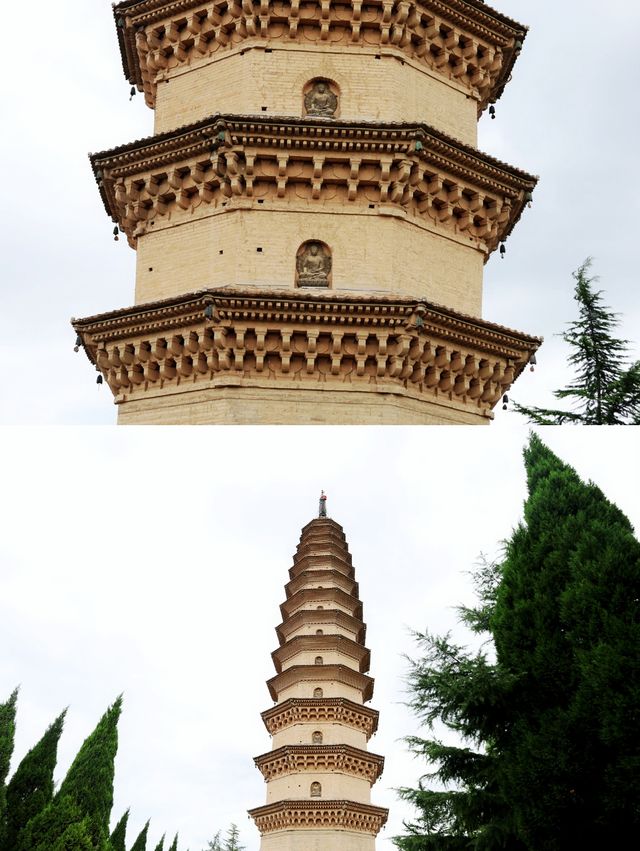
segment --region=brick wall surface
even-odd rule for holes
[[[142,235],[138,241],[136,303],[143,303],[211,286],[256,285],[285,289],[294,287],[296,251],[306,240],[318,240],[328,244],[332,253],[332,287],[340,291],[392,293],[414,295],[471,315],[481,316],[483,254],[463,239],[416,223],[400,214],[368,213],[350,213],[344,208],[329,212],[314,211],[312,205],[295,210],[255,204],[254,208],[221,210],[204,218]]]
[[[159,82],[156,106],[156,133],[168,131],[216,113],[302,116],[303,112],[303,88],[308,81],[317,77],[329,78],[340,90],[338,117],[345,119],[397,122],[425,122],[466,143],[475,145],[477,137],[477,103],[460,84],[448,81],[392,50],[340,49],[327,46],[313,50],[293,46],[273,47],[271,53],[261,49],[237,49],[170,73],[164,82]]]

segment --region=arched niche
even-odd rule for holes
[[[310,796],[313,798],[317,798],[321,797],[322,791],[320,782],[315,781],[311,783],[310,792]]]
[[[317,77],[309,80],[303,87],[303,117],[326,118],[330,119],[339,117],[340,97],[340,90],[337,84],[333,81],[323,77]]]
[[[306,240],[298,249],[296,256],[296,287],[313,287],[330,288],[332,283],[332,257],[331,250],[327,244],[319,240]]]

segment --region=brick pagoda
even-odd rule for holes
[[[261,714],[272,739],[272,749],[254,759],[267,784],[267,804],[249,811],[261,834],[261,851],[374,851],[376,835],[387,820],[388,811],[371,803],[371,788],[383,771],[384,758],[367,751],[367,743],[377,727],[379,713],[365,705],[373,696],[373,679],[368,675],[370,655],[364,643],[366,631],[352,562],[341,526],[324,515],[304,526],[286,587],[286,600],[281,607],[282,622],[276,629],[280,647],[271,654],[277,674],[267,684],[275,705]]]

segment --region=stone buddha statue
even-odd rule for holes
[[[297,259],[298,286],[304,286],[329,287],[329,274],[331,270],[331,257],[325,250],[321,244],[316,242],[311,242],[303,245],[303,250],[299,255]]]
[[[324,117],[334,117],[338,103],[338,99],[326,81],[316,81],[304,97],[304,102],[306,115]]]

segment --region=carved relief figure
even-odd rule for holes
[[[310,795],[312,797],[321,797],[321,784],[318,782],[314,782],[311,784]]]
[[[323,740],[323,737],[322,732],[318,731],[314,731],[312,735],[312,743],[315,744],[322,744]]]
[[[310,242],[304,244],[298,254],[297,260],[298,286],[305,286],[328,287],[331,268],[331,256],[329,251],[317,242]]]
[[[305,113],[310,116],[330,117],[334,117],[338,106],[338,99],[335,93],[332,91],[328,82],[323,80],[319,80],[314,82],[311,88],[305,95],[304,99]]]

